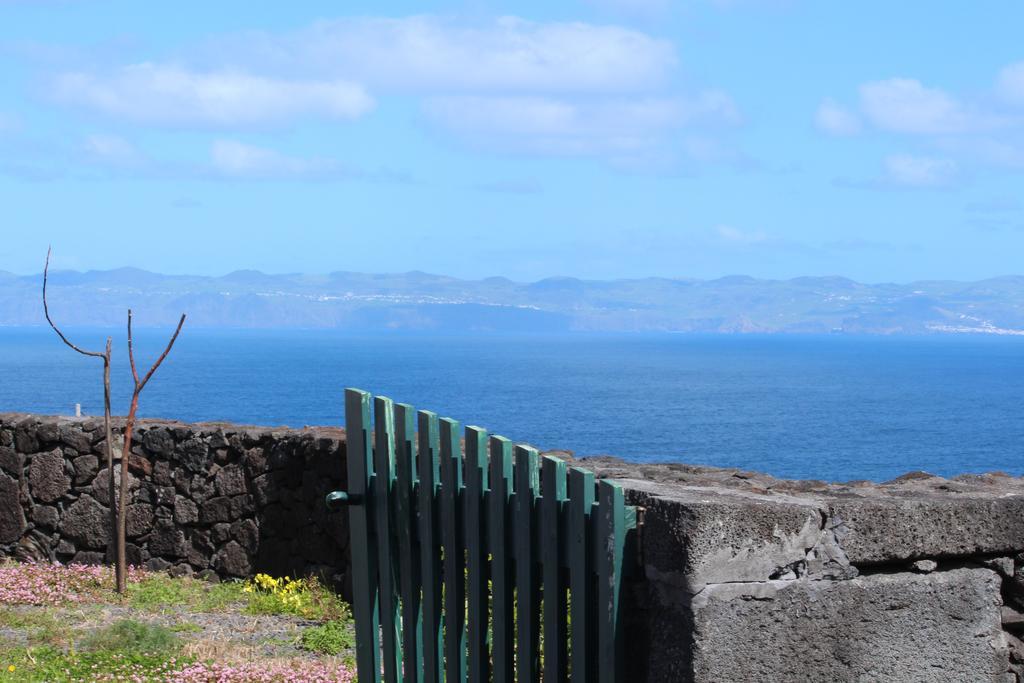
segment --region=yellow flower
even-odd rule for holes
[[[12,664],[7,667],[7,671],[13,673],[16,669],[15,665]]]

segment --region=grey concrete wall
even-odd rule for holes
[[[582,460],[602,476],[613,477],[629,489],[629,501],[646,508],[639,580],[631,586],[629,625],[632,679],[654,681],[1021,681],[1024,675],[1024,511],[1024,480],[996,473],[945,479],[915,472],[887,484],[784,481],[751,472],[676,465],[636,466],[609,459]]]
[[[623,621],[629,682],[830,681],[995,681],[1013,683],[1024,679],[1024,480],[994,473],[945,479],[916,472],[886,484],[785,481],[750,472],[680,465],[636,465],[609,458],[590,458],[578,463],[626,486],[629,502],[646,508],[636,564],[624,592]],[[344,487],[344,431],[333,429],[291,430],[143,421],[131,458],[130,559],[136,563],[181,573],[229,576],[317,572],[343,584],[349,569],[345,512],[328,514],[322,505],[325,492]],[[104,560],[108,515],[101,420],[0,414],[0,555],[95,562]]]

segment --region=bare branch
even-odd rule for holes
[[[48,266],[50,258],[51,250],[48,246],[48,249],[44,268],[43,291],[43,304],[45,317],[52,328],[66,345],[75,351],[83,355],[87,356],[103,358],[108,357],[102,352],[89,351],[78,347],[70,341],[65,336],[52,320],[49,314],[46,295],[48,276]]]
[[[165,359],[171,350],[181,330],[186,319],[186,315],[182,314],[175,331],[169,341],[166,348],[147,373],[140,384],[136,378],[136,392],[141,392],[144,387],[148,382],[157,369]]]
[[[136,367],[133,351],[132,317],[132,310],[128,308],[127,338],[128,352],[131,370],[135,386],[138,390],[139,384],[139,378]]]

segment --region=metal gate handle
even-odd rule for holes
[[[343,491],[334,491],[326,495],[325,504],[329,511],[338,511],[344,507],[352,505],[362,505],[362,495],[351,495],[347,492]]]

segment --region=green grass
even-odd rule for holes
[[[180,649],[181,643],[177,636],[167,627],[145,623],[129,619],[124,619],[91,633],[80,642],[81,650],[88,652],[98,652],[102,651],[134,655],[148,655],[158,653],[174,653]]]
[[[27,682],[93,680],[100,674],[107,680],[163,681],[195,658],[183,654],[184,642],[203,632],[203,628],[186,620],[189,613],[244,612],[252,614],[292,615],[322,623],[305,629],[297,641],[291,637],[281,643],[323,655],[334,656],[354,650],[354,631],[348,606],[340,597],[314,579],[294,581],[274,580],[273,586],[288,586],[287,590],[261,587],[252,581],[214,584],[191,578],[175,578],[162,574],[151,574],[129,585],[126,596],[99,592],[96,604],[78,605],[70,610],[53,607],[0,607],[0,628],[26,634],[18,639],[0,635],[0,683],[19,681]],[[171,611],[182,623],[166,626],[145,623],[146,615],[140,615],[140,620],[125,619],[97,629],[95,625],[109,605],[146,612]],[[352,669],[355,663],[345,662]]]
[[[176,668],[180,668],[187,659],[179,656],[172,667],[169,655],[160,653],[155,654],[67,651],[47,645],[45,646],[0,650],[0,680],[30,683],[51,683],[55,681],[93,681],[98,673],[107,674],[109,680],[133,680],[156,681],[165,680],[166,674]],[[13,665],[14,671],[8,670]]]
[[[302,648],[312,652],[328,655],[337,655],[344,651],[354,649],[355,645],[355,636],[351,622],[347,620],[332,620],[318,626],[309,627],[302,633],[301,640]]]
[[[242,582],[227,582],[216,584],[190,578],[173,578],[165,574],[152,574],[137,583],[127,585],[127,599],[130,606],[149,611],[158,611],[167,607],[186,605],[191,611],[208,612],[223,611],[232,605],[246,600]]]
[[[91,633],[81,639],[77,648],[72,644],[68,649],[50,644],[0,648],[0,674],[4,680],[33,682],[50,681],[91,680],[101,671],[113,680],[131,680],[135,677],[145,680],[161,680],[172,667],[171,660],[177,658],[174,666],[180,667],[183,659],[179,654],[182,643],[169,628],[128,620],[121,620]]]
[[[66,621],[59,619],[52,613],[48,611],[26,611],[9,608],[0,608],[0,626],[27,631],[28,642],[32,645],[49,645],[58,646],[70,641],[73,631]]]

